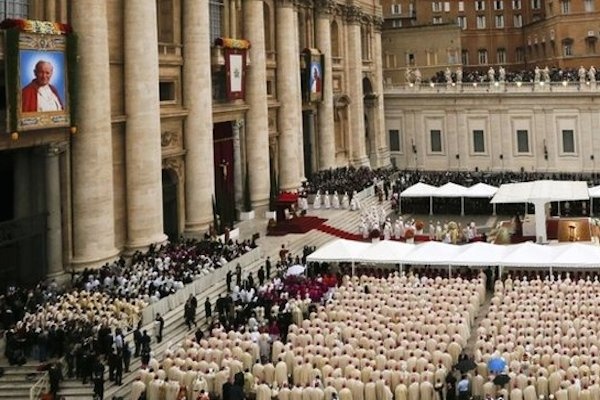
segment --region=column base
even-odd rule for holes
[[[200,222],[186,222],[185,227],[183,234],[186,237],[197,239],[200,239],[204,237],[204,234],[208,232],[212,223],[213,223],[212,219],[206,221]]]
[[[357,158],[353,158],[352,160],[352,164],[356,167],[360,167],[365,166],[370,167],[370,162],[369,158],[365,155],[364,155]]]
[[[146,252],[152,244],[159,246],[164,244],[168,241],[168,237],[163,233],[149,239],[139,239],[139,240],[127,243],[124,251],[124,255],[129,256],[133,254],[138,251]]]
[[[110,251],[109,255],[96,258],[82,258],[74,257],[71,261],[70,265],[72,269],[77,270],[75,271],[82,270],[88,268],[98,268],[102,266],[107,263],[113,262],[118,258],[120,254],[119,250],[115,248]]]
[[[378,150],[378,167],[387,167],[391,166],[391,156],[389,150],[386,148]]]

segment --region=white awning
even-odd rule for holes
[[[562,267],[584,267],[591,268],[589,267],[600,268],[600,247],[592,245],[579,243],[572,243],[565,245],[556,247],[558,253],[552,263]]]
[[[449,198],[462,197],[466,197],[467,192],[467,188],[461,185],[456,184],[451,182],[448,182],[435,190],[433,197],[442,197]]]
[[[400,195],[402,197],[430,197],[435,195],[437,188],[434,186],[420,182],[418,182],[401,192]]]
[[[372,245],[360,254],[357,261],[361,262],[382,263],[393,263],[391,264],[400,263],[405,258],[407,254],[414,250],[415,245],[406,243],[387,240],[384,240]]]
[[[498,188],[494,186],[483,183],[478,183],[468,188],[467,189],[467,193],[464,197],[475,198],[492,198],[498,190]]]
[[[361,253],[371,246],[371,243],[362,242],[343,239],[338,239],[326,244],[311,254],[307,258],[307,262],[352,262],[356,261]]]
[[[540,245],[529,242],[507,246],[509,250],[506,257],[504,257],[500,265],[511,267],[542,267],[547,268],[552,265],[557,265],[553,262],[557,253],[557,246]]]
[[[414,251],[407,254],[403,263],[427,265],[449,265],[454,258],[462,251],[461,246],[432,241],[416,245]]]
[[[510,246],[497,245],[485,242],[475,242],[461,247],[465,249],[452,260],[452,264],[468,266],[481,266],[500,265],[502,261],[507,255],[510,250]]]
[[[596,198],[600,197],[600,186],[595,186],[588,189],[589,197],[594,198]]]
[[[563,181],[542,180],[538,181],[504,184],[500,187],[490,203],[530,203],[560,201],[577,200],[585,200],[589,199],[587,183],[583,181]]]

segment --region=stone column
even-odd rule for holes
[[[244,182],[243,182],[241,149],[240,132],[244,125],[244,120],[237,120],[232,123],[233,131],[233,157],[234,189],[235,202],[237,211],[240,212],[244,211],[243,198],[243,194]]]
[[[351,102],[349,106],[349,122],[351,134],[352,148],[351,161],[355,167],[369,165],[369,160],[366,154],[365,137],[364,108],[364,97],[362,85],[362,60],[361,37],[361,29],[360,22],[362,15],[360,8],[356,6],[347,6],[346,9],[348,52],[346,59],[348,64],[348,79],[347,86]]]
[[[229,33],[230,37],[235,38],[237,38],[237,5],[237,1],[235,0],[229,0],[229,27],[230,31]],[[210,27],[208,26],[205,28],[207,29]],[[208,19],[208,14],[206,16]]]
[[[214,172],[211,65],[207,58],[210,53],[209,10],[209,5],[207,1],[185,0],[183,4],[184,11],[183,16],[183,95],[184,105],[188,111],[188,115],[184,122],[184,142],[186,151],[185,166],[185,191],[186,195],[185,226],[186,233],[192,236],[200,236],[208,227],[213,220],[212,207],[212,199],[214,195]]]
[[[143,0],[127,0],[124,4],[124,50],[125,66],[124,70],[126,123],[126,136],[125,140],[126,152],[127,231],[128,235],[127,244],[129,251],[144,249],[153,243],[163,243],[167,238],[163,232],[161,134],[158,83],[159,79],[158,64],[158,51],[156,3]]]
[[[49,276],[58,275],[64,272],[63,263],[62,228],[61,197],[60,168],[59,158],[64,149],[65,145],[59,145],[53,144],[48,146],[46,154],[45,164],[46,180],[46,199],[47,221],[47,232],[46,251]]]
[[[317,47],[324,53],[323,80],[323,98],[318,108],[318,136],[319,156],[318,169],[327,169],[335,167],[335,130],[334,119],[332,77],[332,57],[331,34],[331,23],[330,19],[335,5],[334,1],[330,0],[322,0],[319,5],[316,24],[316,41]]]
[[[250,51],[251,65],[248,69],[246,87],[246,101],[249,106],[246,117],[246,136],[247,160],[250,167],[248,172],[250,176],[250,192],[253,207],[263,208],[268,205],[270,186],[269,157],[269,138],[268,113],[266,83],[266,61],[264,27],[263,0],[245,0],[243,4],[244,18],[244,34],[252,45]]]
[[[304,157],[304,129],[303,100],[301,95],[302,81],[299,71],[300,71],[300,50],[298,46],[298,51],[294,60],[294,70],[299,72],[295,74],[297,87],[300,94],[295,99],[298,124],[297,147],[297,158],[298,164],[299,180],[302,181],[306,180],[305,174]],[[297,45],[300,46],[299,17],[304,14],[297,12],[294,19],[293,31],[294,33],[294,40]],[[297,5],[302,3],[295,1]]]
[[[111,127],[109,59],[106,3],[93,0],[78,0],[71,3],[71,22],[79,38],[79,89],[77,107],[79,117],[77,134],[72,137],[72,166],[71,170],[72,204],[73,257],[72,262],[74,268],[82,268],[101,265],[118,254],[115,244],[113,182],[112,134]]]
[[[56,21],[57,17],[56,10],[56,0],[45,0],[44,4],[45,8],[45,19],[48,21]]]
[[[295,30],[290,28],[294,26],[297,14],[294,8],[293,0],[278,0],[276,14],[277,72],[277,91],[280,104],[278,115],[279,141],[279,179],[281,191],[296,191],[300,185],[298,156],[298,137],[302,132],[302,125],[298,118],[299,113],[298,106],[300,102],[301,94],[299,84],[299,71],[296,67],[296,60],[299,56],[298,43],[296,39]]]
[[[378,98],[374,112],[374,124],[375,128],[377,163],[376,167],[384,167],[390,165],[390,155],[386,129],[385,124],[384,101],[383,69],[382,62],[382,53],[381,30],[384,21],[379,17],[373,17],[373,24],[374,29],[372,37],[374,42],[373,48],[374,52],[372,59],[374,63],[374,81],[373,86]]]

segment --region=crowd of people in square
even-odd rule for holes
[[[525,69],[510,71],[501,66],[496,70],[492,67],[486,70],[469,69],[464,71],[459,66],[454,72],[449,69],[439,71],[429,79],[429,82],[438,84],[465,83],[483,83],[506,82],[510,83],[523,82],[537,83],[542,82],[548,83],[557,82],[595,82],[600,80],[600,71],[597,71],[595,67],[592,65],[585,68],[583,65],[578,68],[564,68],[553,66],[536,67],[532,69]],[[412,76],[412,82],[415,80],[413,71]]]
[[[66,356],[73,375],[89,377],[94,362],[85,361],[93,358],[94,354],[111,355],[100,346],[110,335],[111,341],[138,326],[143,309],[148,305],[175,292],[194,280],[211,272],[256,247],[252,241],[239,242],[230,240],[226,243],[211,239],[174,242],[161,246],[152,246],[148,252],[134,254],[129,264],[122,258],[99,269],[73,273],[71,282],[66,286],[59,285],[53,280],[38,284],[35,288],[27,290],[13,286],[8,288],[5,295],[0,296],[0,321],[6,337],[5,355],[11,364],[24,364],[29,357],[43,363],[51,358]]]
[[[371,169],[367,167],[362,167],[356,168],[351,166],[349,167],[342,167],[334,169],[322,170],[314,173],[310,178],[303,186],[305,191],[309,194],[316,194],[319,190],[322,195],[326,193],[331,194],[337,193],[341,196],[345,193],[351,196],[354,192],[359,192],[372,185],[376,181],[386,180],[396,172],[396,168],[387,168]]]

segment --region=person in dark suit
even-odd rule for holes
[[[204,304],[205,310],[205,315],[206,319],[210,319],[212,315],[212,306],[209,298],[207,295],[207,297]]]

